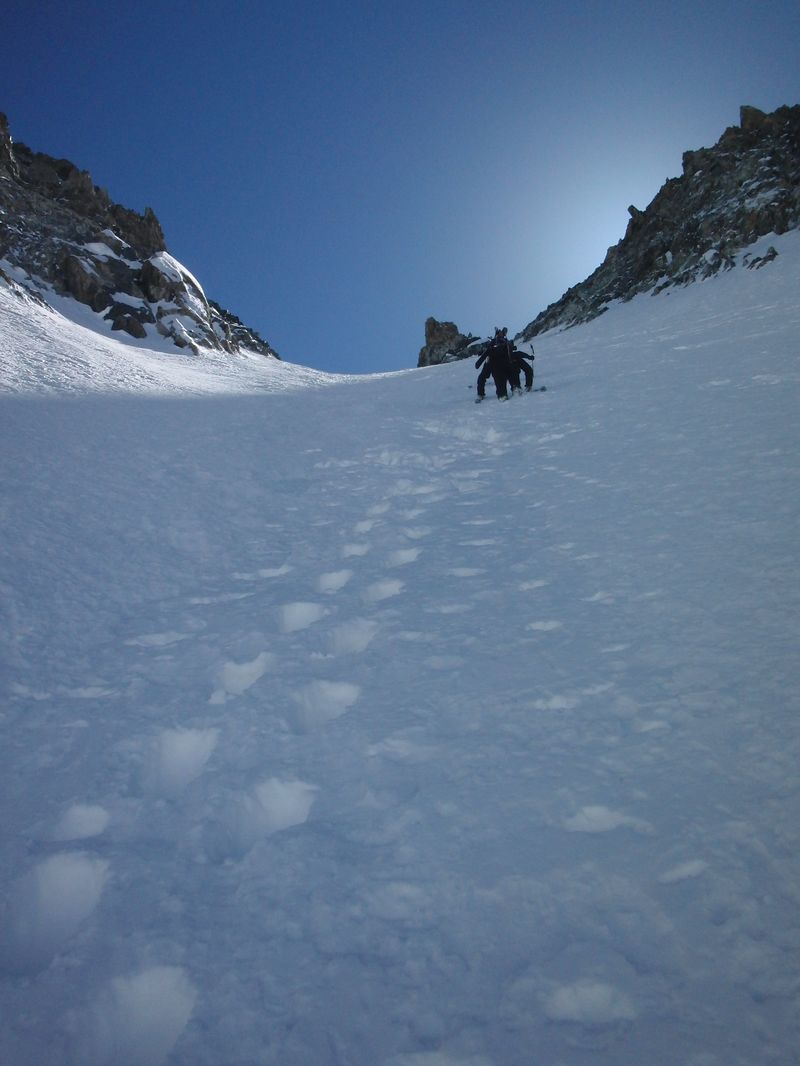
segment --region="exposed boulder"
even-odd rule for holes
[[[66,254],[63,263],[63,274],[62,279],[64,292],[75,298],[79,302],[87,305],[97,312],[101,311],[112,301],[91,259],[74,254]]]
[[[136,339],[144,339],[147,335],[146,329],[142,321],[128,309],[123,308],[119,305],[114,305],[109,313],[106,317],[112,320],[112,330],[117,330],[124,331]]]

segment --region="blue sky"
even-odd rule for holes
[[[483,335],[501,323],[514,332],[595,268],[624,232],[630,202],[644,209],[667,178],[680,174],[682,151],[714,144],[745,102],[766,110],[800,102],[800,6],[795,2],[682,2],[659,6],[609,0],[526,3],[515,0],[406,0],[402,3],[330,2],[104,3],[5,0],[0,16],[0,110],[7,112],[13,137],[41,151],[73,160],[126,207],[156,210],[170,250],[201,280],[208,294],[261,332],[285,358],[325,369],[360,373],[414,366],[428,315],[456,321],[461,329]]]

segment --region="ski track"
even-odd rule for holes
[[[272,398],[4,400],[4,520],[14,536],[0,554],[4,618],[2,921],[0,928],[0,1061],[9,1063],[470,1066],[565,1065],[732,1066],[795,1062],[800,1039],[797,687],[791,670],[797,642],[797,304],[762,270],[612,311],[592,326],[537,343],[537,377],[546,365],[548,392],[498,405],[469,403],[470,367],[345,384]],[[735,341],[742,322],[751,324],[747,348]],[[784,271],[800,258],[787,238]]]

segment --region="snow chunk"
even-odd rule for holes
[[[221,857],[231,856],[242,857],[259,841],[271,835],[306,822],[318,790],[316,786],[299,780],[284,780],[277,778],[270,778],[254,787],[250,792],[243,794],[231,805],[226,814],[224,827],[229,837],[222,841]]]
[[[393,1057],[385,1062],[383,1066],[493,1066],[492,1061],[482,1056],[473,1056],[465,1057],[440,1051],[401,1054]]]
[[[156,740],[149,784],[152,790],[164,796],[174,796],[201,774],[217,744],[219,731],[213,729],[169,729],[162,732]]]
[[[599,981],[584,979],[572,984],[559,987],[546,998],[544,1005],[545,1014],[553,1021],[562,1022],[574,1022],[590,1025],[601,1025],[622,1021],[635,1019],[636,1012],[630,999],[626,994],[613,986]]]
[[[363,618],[357,618],[341,624],[334,629],[331,638],[331,650],[334,655],[363,652],[377,634],[379,627],[377,623]]]
[[[402,592],[404,585],[402,581],[394,579],[385,579],[372,584],[365,590],[364,597],[365,601],[371,603],[376,603],[381,601],[398,595]]]
[[[300,780],[288,780],[272,777],[256,785],[248,791],[236,794],[226,801],[218,817],[205,825],[200,834],[207,857],[213,862],[242,860],[254,846],[270,836],[306,822],[318,790],[317,786]]]
[[[349,582],[353,575],[353,570],[344,569],[343,570],[335,571],[322,574],[317,580],[316,585],[316,590],[321,593],[327,594],[331,594],[339,591]]]
[[[255,787],[251,796],[255,804],[250,806],[251,812],[257,810],[260,827],[267,834],[275,833],[306,822],[313,804],[317,787],[298,780],[281,780],[277,778],[271,778]]]
[[[321,619],[327,612],[325,608],[319,604],[308,602],[295,602],[284,605],[280,610],[280,628],[283,633],[290,633],[303,630]]]
[[[67,940],[72,936],[95,909],[107,880],[110,863],[80,854],[60,853],[41,862],[18,882],[5,915],[4,927],[0,936],[0,970],[18,974],[34,974],[45,968]]]
[[[344,714],[359,699],[360,687],[351,683],[320,680],[311,683],[296,692],[294,696],[297,707],[295,721],[297,729],[302,733],[309,732]]]
[[[536,709],[545,711],[554,710],[571,710],[577,707],[580,701],[572,697],[560,695],[555,695],[548,698],[539,699],[534,701],[532,706]]]
[[[110,815],[103,807],[95,805],[73,804],[64,814],[52,834],[52,839],[56,841],[67,841],[91,838],[104,832],[110,820]]]
[[[421,552],[420,548],[410,548],[406,549],[400,549],[392,553],[389,558],[389,565],[393,567],[404,566],[417,560]]]
[[[264,578],[271,578],[283,576],[289,573],[292,569],[286,562],[277,567],[267,568],[263,568],[258,571],[258,576]]]
[[[600,805],[589,805],[582,808],[573,816],[564,820],[564,827],[571,832],[579,832],[594,833],[607,832],[622,827],[629,827],[640,831],[649,832],[653,829],[646,821],[617,812]]]
[[[146,634],[128,639],[123,643],[130,646],[137,646],[145,648],[157,648],[166,647],[170,645],[187,639],[191,635],[175,631],[170,631],[162,633],[156,633]]]
[[[708,868],[708,863],[702,860],[693,860],[678,865],[664,872],[658,879],[661,884],[671,884],[676,883],[702,875]]]
[[[155,966],[130,977],[118,977],[111,981],[97,1000],[93,1009],[91,1038],[85,1059],[98,1066],[157,1066],[165,1061],[187,1024],[194,1008],[197,992],[181,967]]]
[[[341,553],[344,558],[365,556],[369,551],[371,546],[367,543],[349,543],[342,546]]]
[[[224,703],[231,696],[239,696],[259,680],[274,661],[274,656],[270,653],[265,651],[256,656],[253,660],[242,663],[231,661],[225,663],[220,673],[219,686],[212,695],[209,702],[213,704]]]

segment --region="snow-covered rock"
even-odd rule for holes
[[[714,147],[684,152],[682,176],[668,180],[645,210],[629,207],[631,218],[622,241],[610,249],[604,261],[590,277],[570,289],[521,331],[521,338],[526,341],[546,331],[585,322],[605,312],[614,300],[630,300],[635,294],[701,280],[738,264],[755,265],[740,257],[741,251],[768,233],[782,234],[800,226],[800,106],[782,107],[769,115],[745,105],[740,112],[740,126],[727,129]],[[774,250],[756,264],[762,265],[774,258]]]
[[[58,160],[13,142],[5,115],[0,115],[0,276],[46,301],[53,295],[67,296],[92,310],[97,331],[119,330],[139,340],[155,335],[195,354],[208,349],[233,354],[245,350],[276,358],[278,354],[254,331],[244,326],[237,317],[207,299],[198,280],[167,252],[163,230],[150,207],[141,214],[114,203],[105,190],[94,185],[90,175],[66,160]]]

